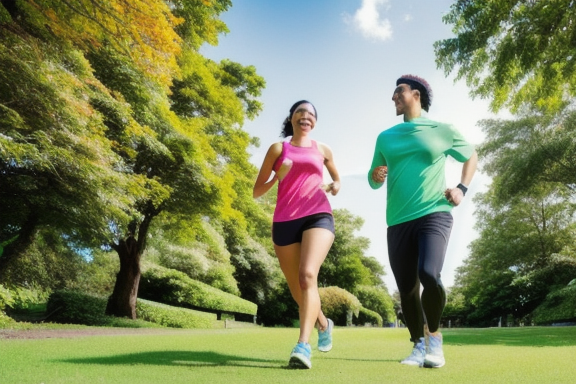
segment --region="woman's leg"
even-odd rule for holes
[[[300,341],[308,342],[311,333],[316,323],[319,321],[321,330],[327,326],[327,320],[321,310],[321,304],[318,289],[318,276],[320,268],[326,257],[334,240],[334,235],[330,230],[322,228],[312,228],[303,232],[299,273],[299,284],[302,295],[302,301],[300,305]]]
[[[279,261],[281,269],[285,277],[292,296],[298,305],[299,309],[302,307],[303,298],[303,294],[300,283],[301,253],[301,243],[296,243],[286,246],[279,246],[275,245],[275,251]],[[324,330],[328,325],[327,319],[321,310],[316,321],[320,330]],[[304,340],[298,340],[308,342],[308,339]]]

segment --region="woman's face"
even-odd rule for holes
[[[292,116],[291,121],[292,125],[296,131],[297,128],[303,132],[310,132],[314,128],[316,121],[316,113],[314,107],[308,103],[304,103],[297,106]]]

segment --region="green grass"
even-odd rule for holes
[[[208,383],[213,384],[246,383],[323,383],[439,383],[575,383],[574,366],[576,351],[576,327],[540,327],[481,329],[456,329],[444,330],[446,366],[440,369],[425,369],[401,365],[397,363],[411,351],[407,329],[371,328],[336,328],[334,334],[334,349],[328,353],[321,353],[313,349],[313,369],[305,371],[287,369],[287,358],[298,336],[297,329],[255,327],[251,328],[211,330],[156,330],[152,333],[135,335],[97,336],[66,339],[0,339],[0,383],[5,384],[112,383],[116,384],[161,383]]]

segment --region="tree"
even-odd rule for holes
[[[573,97],[576,93],[576,9],[573,0],[551,0],[547,1],[525,0],[506,1],[458,0],[451,7],[451,11],[442,18],[444,22],[453,26],[455,37],[439,41],[434,44],[437,64],[447,74],[457,70],[456,80],[465,79],[467,84],[472,90],[471,95],[491,99],[491,108],[495,111],[508,106],[514,111],[526,103],[551,111],[559,109],[566,97]]]
[[[562,185],[573,193],[576,189],[576,163],[573,158],[576,153],[576,110],[568,106],[554,115],[546,115],[526,109],[515,120],[484,120],[480,122],[486,135],[485,141],[478,149],[479,155],[487,165],[483,168],[493,179],[493,187],[497,196],[503,201],[526,192],[538,185],[552,183]]]
[[[109,235],[108,219],[114,217],[121,222],[129,220],[132,206],[139,193],[127,196],[123,191],[136,187],[137,181],[117,169],[120,159],[112,150],[111,142],[102,134],[106,129],[102,116],[91,104],[91,100],[98,99],[109,104],[111,110],[122,111],[126,107],[115,102],[106,88],[95,79],[88,63],[79,52],[62,45],[49,43],[34,37],[12,21],[0,24],[0,212],[0,240],[4,248],[0,263],[0,276],[4,276],[9,264],[33,242],[38,229],[45,227],[66,237],[68,243],[76,247],[95,246]]]
[[[476,214],[478,218],[476,227],[481,236],[472,242],[470,256],[458,270],[456,285],[464,296],[470,311],[467,319],[471,324],[482,325],[494,325],[498,318],[511,314],[516,318],[521,318],[527,315],[543,297],[541,292],[533,291],[531,296],[527,294],[522,282],[528,275],[537,274],[551,264],[552,256],[573,243],[573,220],[574,206],[566,203],[566,198],[552,187],[534,189],[528,194],[511,198],[507,204],[500,204],[491,191],[474,198],[479,206]]]
[[[380,278],[383,276],[384,271],[383,267],[377,268],[378,263],[376,259],[365,256],[364,253],[369,247],[369,241],[367,238],[355,236],[354,232],[360,229],[365,221],[361,217],[355,216],[345,209],[338,209],[333,212],[336,224],[336,234],[334,242],[325,260],[319,273],[318,280],[320,285],[325,287],[330,286],[337,286],[350,292],[354,292],[356,287],[360,285],[377,286],[386,287]]]
[[[101,145],[90,155],[102,163],[90,185],[79,177],[71,181],[66,193],[86,183],[86,194],[67,199],[61,204],[74,213],[87,205],[95,215],[93,225],[76,226],[72,214],[62,225],[62,232],[78,230],[94,243],[101,241],[119,254],[120,266],[114,290],[108,301],[107,314],[134,317],[140,270],[140,261],[153,220],[161,215],[171,215],[177,218],[204,216],[243,221],[242,214],[235,209],[234,171],[229,164],[253,142],[241,128],[245,117],[254,117],[262,107],[257,98],[264,83],[252,67],[244,67],[228,61],[218,64],[202,58],[197,49],[205,42],[216,43],[218,34],[227,29],[217,16],[231,5],[227,0],[202,1],[198,0],[162,2],[143,0],[130,2],[111,0],[106,1],[78,0],[36,2],[23,0],[15,4],[3,0],[2,17],[11,27],[22,28],[44,44],[39,51],[74,52],[84,66],[68,58],[63,61],[64,74],[80,72],[83,76],[80,82],[68,79],[72,91],[85,84],[84,93],[71,93],[47,115],[59,117],[59,112],[74,107],[96,121],[88,126],[96,132],[90,136],[73,137],[68,141],[82,143],[82,139]],[[12,230],[34,232],[39,222],[31,221],[27,226],[21,218],[16,224],[2,223],[3,233]],[[72,153],[63,158],[71,160],[62,170],[72,169],[85,154],[79,150],[77,159]],[[185,96],[190,85],[208,92]],[[42,90],[37,86],[15,88],[21,92]],[[12,113],[6,126],[13,126],[18,116]],[[11,191],[7,204],[19,206]],[[10,244],[2,240],[5,258]],[[224,136],[232,139],[227,146],[220,138]],[[38,175],[34,173],[28,177],[36,182]],[[16,149],[11,148],[11,157],[17,156]],[[9,156],[6,165],[11,166],[14,162]],[[205,114],[204,105],[213,109]],[[38,50],[31,49],[29,55],[34,55]],[[46,92],[47,99],[56,94]],[[109,197],[115,191],[116,200]]]

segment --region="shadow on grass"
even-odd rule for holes
[[[444,345],[497,345],[529,347],[551,347],[576,346],[576,327],[572,326],[564,327],[526,327],[467,329],[443,329],[444,341]]]
[[[149,365],[172,366],[206,366],[204,367],[217,366],[252,367],[263,368],[284,369],[286,361],[282,361],[265,359],[248,358],[240,356],[227,355],[209,351],[154,351],[152,352],[147,352],[101,357],[78,358],[60,360],[60,362],[79,364],[121,365]]]

